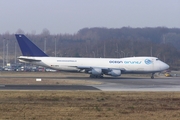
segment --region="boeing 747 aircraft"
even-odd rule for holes
[[[20,47],[23,56],[18,57],[19,61],[22,62],[34,64],[40,66],[42,66],[57,70],[67,71],[71,71],[82,72],[90,74],[90,77],[94,78],[103,77],[103,75],[108,75],[117,77],[122,75],[120,74],[131,73],[139,74],[144,73],[152,73],[151,77],[153,80],[155,72],[160,72],[169,68],[169,65],[159,60],[158,58],[154,57],[137,57],[117,58],[85,58],[65,57],[50,57],[41,50],[24,35],[22,34],[15,34],[16,38]]]

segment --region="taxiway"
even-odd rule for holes
[[[100,82],[102,84],[75,85],[60,85],[62,84],[56,85],[25,85],[1,84],[0,86],[0,90],[91,90],[110,91],[180,91],[180,79],[179,77],[161,78],[150,79],[144,78],[127,78],[129,77],[110,78],[110,77],[102,79],[93,79],[81,77],[76,78],[70,77],[66,78],[62,78],[66,81],[73,80],[75,83],[77,80],[92,81]],[[59,79],[63,79],[61,78],[57,78],[57,80]],[[9,79],[11,78],[6,78]]]

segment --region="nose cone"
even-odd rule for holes
[[[162,64],[162,69],[165,70],[169,68],[169,65],[165,63]]]
[[[159,60],[158,60],[153,63],[155,63],[154,66],[155,64],[154,68],[155,67],[157,71],[163,71],[168,69],[169,67],[169,65]]]

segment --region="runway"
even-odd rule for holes
[[[111,79],[106,80],[105,78],[104,83],[103,85],[96,85],[92,86],[95,87],[103,91],[180,91],[180,78],[178,77],[173,77],[171,78],[165,78],[147,79],[141,78],[127,79],[129,78],[123,79],[117,79],[109,80]]]
[[[11,85],[1,84],[0,86],[0,90],[86,90],[107,91],[180,91],[180,79],[179,77],[161,78],[150,79],[144,78],[125,78],[121,77],[117,78],[110,78],[110,77],[102,79],[98,79],[82,78],[78,77],[78,79],[76,78],[70,77],[72,78],[66,78],[66,81],[71,80],[78,81],[76,80],[95,81],[101,82],[101,84],[80,85]]]

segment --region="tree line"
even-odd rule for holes
[[[114,29],[106,28],[100,28],[84,28],[80,30],[75,34],[50,34],[50,31],[48,29],[44,29],[41,34],[25,34],[27,37],[50,56],[71,57],[85,57],[108,58],[117,58],[139,56],[152,56],[157,57],[170,65],[172,69],[180,69],[179,65],[180,65],[180,28],[167,28],[163,27],[151,28],[136,28],[126,27]],[[16,42],[14,34],[4,33],[6,34],[0,34],[0,61],[2,64],[3,50],[6,62],[14,62],[17,56],[20,56],[21,54],[19,47]],[[17,33],[25,33],[21,30],[18,30]]]

